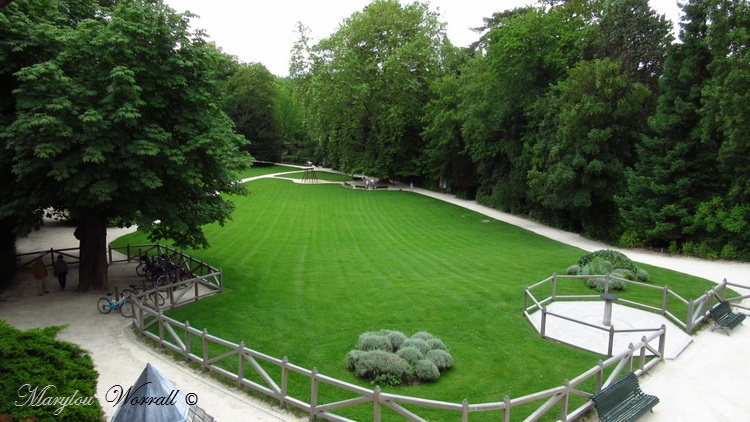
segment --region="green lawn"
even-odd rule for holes
[[[553,387],[595,365],[600,356],[540,339],[522,314],[524,287],[564,270],[586,253],[454,205],[409,192],[352,190],[329,184],[303,185],[276,179],[262,179],[250,183],[251,195],[234,199],[238,208],[226,227],[210,226],[205,229],[212,247],[205,251],[188,251],[224,271],[225,293],[170,312],[170,316],[233,342],[244,342],[248,347],[279,358],[287,356],[290,362],[345,381],[373,387],[354,378],[346,369],[345,357],[363,331],[397,329],[408,335],[425,330],[444,340],[455,360],[455,366],[432,385],[384,388],[395,393],[458,403],[467,397],[471,403],[501,401],[506,394],[512,398]],[[710,287],[709,281],[645,265],[654,284],[666,284],[686,298],[696,298]],[[308,399],[309,379],[293,378],[290,387],[301,399]],[[357,420],[371,420],[372,406],[361,406],[342,414]],[[456,413],[419,413],[431,420],[456,420]],[[118,240],[117,245],[145,243],[145,236],[134,234]],[[327,402],[349,398],[332,389],[323,389]],[[499,419],[499,413],[472,416],[471,420]],[[625,292],[620,297],[634,298],[642,292]]]

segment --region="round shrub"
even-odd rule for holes
[[[642,269],[638,269],[636,275],[638,281],[643,282],[648,282],[650,278],[648,272]]]
[[[427,341],[435,338],[433,337],[435,336],[427,332],[421,331],[416,333],[410,338],[415,339],[421,339]]]
[[[423,381],[430,382],[437,380],[440,376],[440,372],[435,364],[431,361],[427,359],[424,359],[419,361],[415,364],[414,369],[415,376],[419,379]]]
[[[453,364],[453,358],[448,352],[446,346],[441,340],[426,332],[419,332],[408,339],[402,332],[391,330],[381,330],[376,332],[372,331],[365,332],[358,338],[357,345],[358,349],[350,351],[346,356],[347,368],[361,378],[367,379],[376,384],[393,386],[406,382],[410,384],[435,381],[439,376],[441,371],[451,368]]]
[[[614,266],[611,262],[601,259],[595,259],[582,266],[580,270],[580,274],[587,275],[604,275],[609,273],[614,270]]]
[[[414,365],[417,361],[421,360],[425,357],[423,353],[415,347],[403,347],[396,352],[397,355],[408,362],[410,365]]]
[[[578,264],[579,266],[583,267],[595,260],[608,261],[615,268],[620,268],[628,270],[636,274],[637,269],[636,265],[625,255],[623,253],[612,250],[599,250],[585,255],[579,259]]]
[[[436,350],[431,350],[426,353],[425,358],[433,362],[440,371],[446,370],[452,367],[454,362],[452,356],[447,352],[443,350]]]
[[[347,355],[347,368],[351,371],[355,370],[356,364],[356,363],[362,356],[362,355],[367,352],[360,350],[351,350]]]
[[[391,342],[392,350],[397,350],[401,348],[403,343],[407,338],[406,335],[399,331],[394,331],[386,330],[384,331],[388,331],[386,335]]]
[[[372,350],[362,353],[354,363],[354,369],[357,376],[364,378],[370,378],[374,379],[379,377],[383,380],[383,376],[399,378],[403,377],[409,369],[409,364],[403,359],[392,353],[382,350]]]
[[[401,347],[403,348],[408,347],[413,347],[417,349],[424,354],[428,352],[430,348],[429,344],[424,340],[412,337],[404,341]]]
[[[614,269],[610,274],[614,276],[628,280],[634,281],[636,277],[636,274],[631,271],[624,269]]]
[[[593,288],[600,292],[604,292],[606,284],[606,277],[595,277],[587,279],[587,284],[589,288]],[[625,290],[626,285],[624,281],[618,279],[614,279],[610,278],[609,285],[609,291],[620,291]]]
[[[392,346],[389,339],[386,336],[371,332],[367,332],[360,336],[357,344],[358,349],[368,351],[375,350],[392,351]]]
[[[575,275],[580,274],[581,268],[579,265],[575,264],[570,266],[569,266],[567,270],[566,271],[566,275]]]
[[[434,338],[433,339],[427,340],[428,345],[430,348],[430,350],[439,350],[448,351],[447,347],[444,344],[440,339]]]

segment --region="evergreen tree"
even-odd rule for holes
[[[627,229],[620,241],[627,246],[638,246],[645,244],[665,248],[672,242],[680,246],[690,235],[685,229],[693,226],[693,219],[697,205],[716,189],[715,163],[717,150],[717,140],[703,138],[699,129],[702,91],[710,77],[708,69],[710,54],[706,41],[707,27],[707,3],[703,0],[693,0],[683,6],[684,15],[680,33],[681,43],[675,43],[669,48],[663,76],[660,81],[662,93],[658,100],[656,114],[648,121],[655,136],[645,136],[638,150],[638,162],[627,175],[628,189],[618,200],[621,216]]]

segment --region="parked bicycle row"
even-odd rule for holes
[[[142,255],[139,264],[136,268],[136,272],[139,276],[143,276],[151,283],[157,286],[162,286],[167,284],[196,278],[196,276],[184,262],[178,263],[172,262],[167,254],[163,254],[158,256],[152,256]]]

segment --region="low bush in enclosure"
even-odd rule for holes
[[[590,253],[580,258],[577,264],[571,265],[566,272],[569,275],[609,275],[627,280],[645,282],[649,281],[649,274],[644,270],[639,268],[626,256],[619,252],[611,250],[602,250]],[[595,277],[587,279],[587,283],[588,287],[600,291],[604,291],[607,281],[606,277]],[[609,287],[611,291],[620,291],[625,289],[626,285],[624,281],[610,278],[609,283]]]
[[[435,381],[439,378],[440,374],[453,366],[454,361],[443,342],[426,332],[418,332],[409,339],[401,332],[390,330],[383,330],[375,332],[367,332],[360,335],[357,344],[357,349],[350,351],[347,355],[347,365],[349,370],[354,372],[358,377],[370,380],[374,383],[390,385],[398,385],[404,382],[410,384]]]

